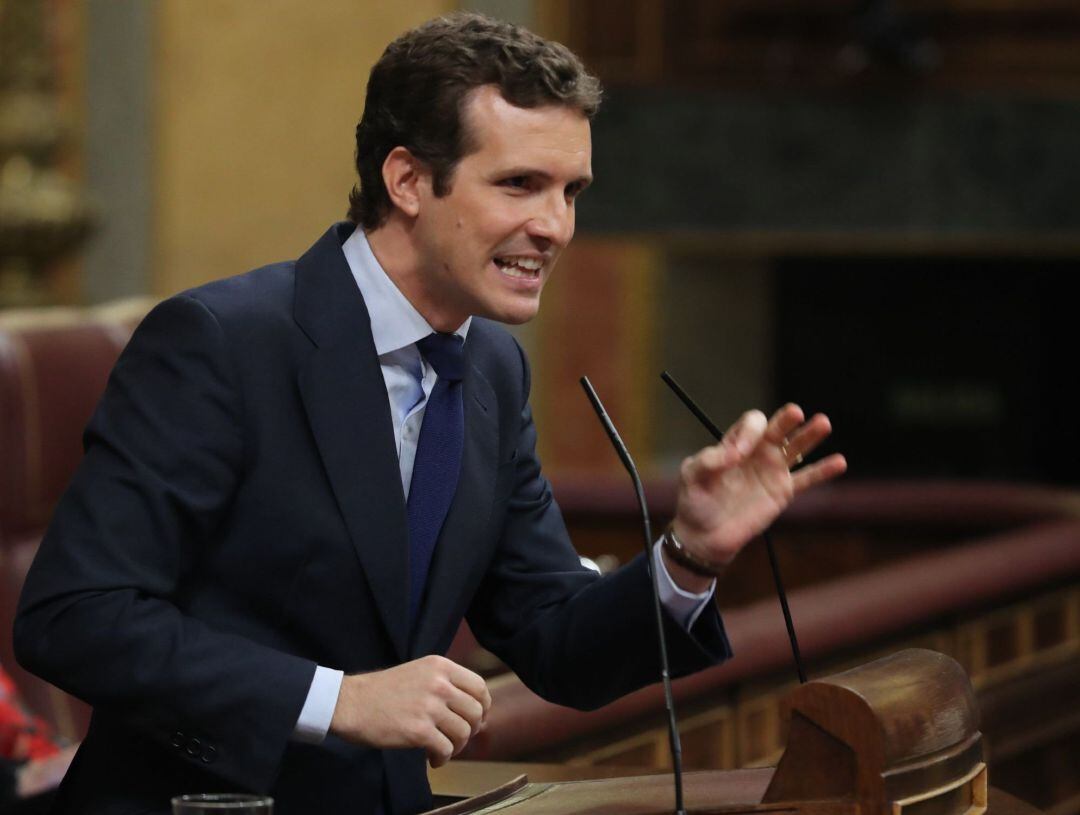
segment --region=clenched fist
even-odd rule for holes
[[[468,741],[481,728],[491,704],[491,698],[484,680],[477,674],[443,657],[429,656],[382,671],[344,676],[330,727],[332,733],[351,742],[382,748],[423,748],[432,767],[440,767],[464,748]]]

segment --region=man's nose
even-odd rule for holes
[[[573,203],[560,193],[556,195],[546,196],[538,204],[538,208],[527,225],[527,230],[532,237],[543,239],[561,248],[565,247],[573,237],[575,226],[575,216]]]

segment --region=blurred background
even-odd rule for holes
[[[1080,159],[1080,10],[1069,0],[602,0],[491,0],[472,4],[440,0],[241,3],[204,0],[4,0],[4,305],[97,303],[137,295],[160,296],[303,252],[328,224],[343,217],[352,180],[353,129],[362,107],[367,72],[389,39],[417,22],[462,5],[523,23],[572,46],[606,85],[606,101],[594,128],[596,184],[581,203],[578,237],[551,286],[540,320],[520,333],[536,364],[538,420],[560,434],[541,434],[551,472],[618,472],[575,389],[578,375],[590,374],[647,471],[664,474],[703,438],[655,379],[665,366],[726,425],[749,405],[770,408],[791,399],[835,418],[836,440],[859,476],[950,476],[1075,484],[1078,431],[1072,408],[1074,300],[1065,293],[1080,256]],[[49,246],[26,247],[11,235],[20,217],[48,221]]]
[[[353,182],[353,138],[369,69],[389,41],[412,25],[455,8],[469,8],[529,26],[572,47],[605,84],[605,102],[593,126],[595,186],[580,200],[578,234],[549,285],[539,319],[517,331],[534,364],[534,404],[545,462],[581,551],[607,564],[633,556],[635,512],[624,475],[579,390],[578,376],[589,374],[645,473],[659,518],[672,510],[672,475],[680,459],[709,440],[658,381],[666,367],[724,427],[750,405],[770,409],[789,399],[832,416],[836,432],[828,447],[848,454],[851,475],[815,502],[797,504],[780,536],[781,561],[807,612],[826,602],[812,591],[836,576],[874,575],[1001,533],[1017,548],[992,552],[1017,577],[935,606],[920,595],[920,612],[837,643],[808,631],[807,652],[831,667],[898,644],[920,642],[958,656],[982,695],[998,780],[1060,815],[1080,812],[1075,756],[1080,748],[1080,503],[1075,399],[1077,298],[1070,284],[1080,265],[1080,7],[1074,0],[420,0],[389,3],[354,0],[0,0],[0,326],[28,332],[73,313],[141,313],[147,304],[182,289],[300,254],[345,211]],[[777,700],[790,681],[776,662],[761,662],[695,696],[701,766],[742,766],[775,759],[781,738]],[[29,463],[6,483],[0,541],[42,526],[76,459],[81,419],[68,422],[72,453],[0,434]],[[636,707],[612,739],[610,718],[573,745],[534,743],[487,756],[663,765],[663,739]],[[753,610],[772,591],[761,553],[748,552],[721,591],[728,604]],[[947,572],[962,587],[978,584],[992,551],[975,549]],[[17,386],[37,405],[48,382],[71,377],[67,363],[54,363]],[[946,567],[930,560],[896,589],[908,591]],[[10,341],[0,343],[0,363],[21,359]],[[848,609],[846,621],[875,613]]]

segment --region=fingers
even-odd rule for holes
[[[763,413],[758,410],[751,410],[744,413],[728,430],[724,435],[721,445],[729,445],[733,447],[743,456],[747,456],[756,448],[768,426],[768,421]]]
[[[472,671],[442,658],[434,657],[439,665],[447,669],[446,675],[447,683],[438,689],[437,698],[431,709],[431,720],[435,728],[430,743],[425,745],[431,767],[441,766],[464,749],[470,738],[480,730],[491,703],[490,694],[483,679]]]
[[[820,413],[816,414],[808,420],[804,420],[804,413],[798,405],[789,402],[773,414],[764,435],[765,440],[778,446],[785,457],[788,468],[793,468],[801,464],[805,458],[831,434],[831,423],[825,415]],[[832,474],[827,477],[834,477],[840,473],[831,473],[830,468],[825,469]],[[810,478],[817,478],[816,474]]]
[[[418,745],[424,747],[429,764],[435,769],[446,764],[456,753],[453,743],[447,736],[437,729],[433,729],[427,745]]]
[[[486,712],[481,702],[465,692],[455,688],[453,693],[446,702],[447,708],[467,723],[470,731],[469,736],[475,735],[480,730],[484,720]]]
[[[770,419],[764,434],[767,441],[777,445],[783,445],[786,439],[790,445],[789,436],[804,422],[804,415],[802,409],[794,403],[788,403],[776,411]]]
[[[831,434],[831,424],[825,415],[818,413],[805,423],[786,434],[786,438],[781,439],[781,446],[786,455],[789,466],[795,467]]]
[[[333,733],[351,742],[383,748],[419,747],[425,751],[433,766],[440,766],[462,750],[473,735],[481,729],[491,702],[490,694],[483,679],[475,673],[440,656],[429,656],[381,671],[347,676],[342,681],[330,728]]]
[[[762,440],[774,446],[783,454],[789,469],[796,467],[831,434],[831,423],[824,414],[818,413],[806,421],[802,409],[794,403],[788,403],[775,412],[767,421],[761,411],[747,411],[731,426],[720,443],[704,449],[697,454],[684,460],[682,470],[683,479],[688,482],[704,483],[717,474],[738,464],[741,460],[755,451]],[[835,471],[835,463],[801,480],[807,486],[839,475],[843,470]]]
[[[474,672],[457,664],[450,662],[451,669],[449,677],[456,687],[478,702],[482,709],[481,720],[485,717],[491,705],[491,696],[484,679]]]
[[[688,483],[705,483],[718,473],[733,466],[756,449],[769,423],[763,413],[757,410],[751,410],[743,414],[725,433],[721,442],[703,449],[696,454],[684,460],[682,466],[682,478]]]
[[[723,444],[718,444],[703,449],[693,456],[684,459],[681,470],[682,480],[688,484],[707,482],[714,474],[728,468],[738,461],[740,456],[735,450]]]
[[[847,468],[847,462],[842,454],[833,454],[821,460],[793,472],[791,477],[794,492],[799,493],[809,488],[833,479],[844,473]]]
[[[429,744],[424,745],[432,767],[440,766],[464,749],[473,733],[470,723],[448,707],[440,707],[433,711],[432,716],[433,727]]]

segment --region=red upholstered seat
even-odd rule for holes
[[[47,719],[62,736],[78,740],[84,733],[89,713],[86,706],[22,670],[13,659],[11,635],[14,611],[21,586],[52,511],[82,456],[81,434],[103,390],[110,370],[134,327],[148,309],[151,301],[140,299],[92,309],[44,309],[0,313],[0,662],[16,682],[28,706]]]

